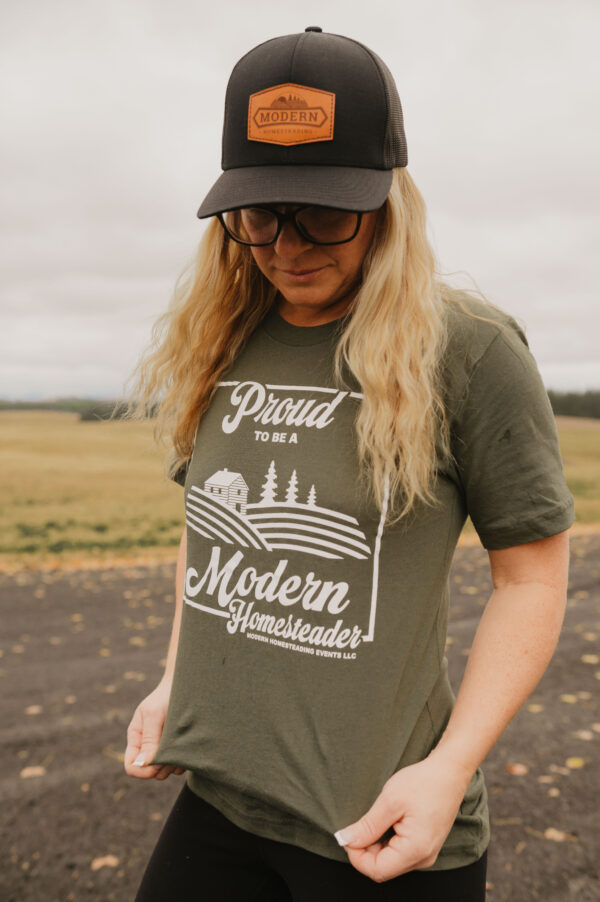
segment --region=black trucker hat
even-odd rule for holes
[[[408,165],[401,104],[393,77],[381,59],[363,44],[344,36],[326,33],[318,26],[309,26],[304,32],[270,39],[249,51],[234,67],[228,84],[225,103],[221,175],[200,206],[197,216],[203,218],[238,207],[275,203],[305,203],[358,211],[377,210],[384,203],[391,185],[393,168]]]

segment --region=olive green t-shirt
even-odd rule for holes
[[[486,549],[500,549],[556,534],[572,524],[573,503],[564,481],[553,416],[548,398],[522,332],[508,316],[467,299],[468,307],[497,322],[483,322],[451,307],[443,390],[452,432],[453,460],[440,461],[435,506],[417,505],[412,516],[389,528],[359,478],[354,422],[363,395],[349,373],[346,388],[335,387],[332,371],[333,352],[342,320],[308,328],[291,325],[272,307],[218,387],[199,425],[190,465],[173,477],[185,484],[187,551],[183,614],[171,697],[162,739],[154,761],[186,767],[190,788],[243,829],[347,862],[332,833],[359,819],[370,808],[388,778],[400,768],[425,758],[442,734],[454,703],[444,655],[448,614],[448,576],[455,546],[468,514]],[[481,769],[475,771],[457,817],[433,868],[442,869],[467,865],[480,857],[490,840],[487,796]]]

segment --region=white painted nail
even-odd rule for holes
[[[145,764],[145,759],[143,755],[139,755],[137,759],[133,762],[133,766],[144,766]]]
[[[343,838],[342,831],[337,831],[334,835],[335,838],[338,843],[341,847],[345,847],[347,844],[348,840]]]

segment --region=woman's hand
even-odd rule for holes
[[[185,772],[183,768],[169,765],[148,765],[156,752],[162,733],[166,716],[170,692],[170,682],[164,680],[137,706],[127,731],[128,742],[124,758],[125,771],[128,775],[144,779],[154,778],[158,780],[164,780],[172,773],[179,775]]]
[[[452,825],[471,777],[511,719],[534,689],[547,666],[557,642],[565,609],[569,554],[568,533],[564,533],[512,547],[489,552],[494,590],[483,614],[472,645],[464,675],[449,722],[438,744],[425,760],[400,770],[389,779],[370,810],[357,822],[341,831],[340,844],[345,845],[350,862],[360,871],[379,883],[415,868],[429,867],[433,864]],[[395,834],[387,841],[377,841],[391,826]]]
[[[434,751],[425,760],[401,769],[388,780],[369,811],[358,821],[335,834],[347,853],[350,862],[356,869],[377,882],[383,882],[415,868],[426,868],[434,863],[455,819],[471,776],[460,766]],[[388,839],[378,841],[391,827],[395,833]]]

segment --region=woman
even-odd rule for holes
[[[401,106],[392,77],[380,59],[360,43],[315,28],[266,42],[245,55],[233,70],[226,97],[222,173],[197,214],[211,217],[191,278],[179,287],[163,333],[140,371],[137,393],[142,411],[160,399],[158,428],[169,435],[174,449],[172,477],[185,487],[186,523],[177,566],[176,611],[164,679],[136,710],[129,728],[124,768],[134,777],[159,779],[188,771],[187,781],[162,833],[138,893],[138,902],[166,899],[273,900],[483,900],[489,824],[481,761],[544,673],[558,638],[565,602],[572,499],[565,485],[551,409],[523,334],[508,315],[437,280],[426,232],[424,204],[408,172]],[[467,513],[489,553],[494,589],[481,620],[456,702],[448,683],[444,653],[448,607],[448,570]]]

